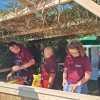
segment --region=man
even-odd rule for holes
[[[33,57],[29,51],[27,49],[23,48],[20,47],[19,44],[18,44],[15,42],[10,42],[8,46],[9,46],[9,50],[13,53],[14,53],[14,60],[15,66],[12,67],[12,71],[6,76],[9,77],[10,77],[14,75],[15,76],[19,77],[23,77],[25,80],[25,84],[30,85],[31,85],[31,83],[33,79],[33,67],[32,67],[35,63],[35,61]]]

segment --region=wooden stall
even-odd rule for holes
[[[8,84],[4,82],[0,82],[0,100],[100,100],[100,97],[98,96],[85,95],[81,94],[73,93],[67,93],[62,91],[47,89],[35,87],[28,86],[22,85],[12,84]]]

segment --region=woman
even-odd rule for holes
[[[87,83],[90,78],[91,73],[92,69],[89,58],[86,56],[84,47],[83,46],[80,42],[76,40],[73,40],[67,44],[68,55],[66,56],[64,64],[63,80],[63,90],[69,92],[74,92],[78,93],[87,94],[88,90],[87,89]]]
[[[46,88],[52,89],[50,88],[54,89],[53,85],[54,87],[54,81],[57,69],[57,61],[54,55],[52,47],[49,46],[45,48],[44,51],[44,56],[46,59],[45,63],[42,65],[42,76],[41,87]]]

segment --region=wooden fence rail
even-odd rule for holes
[[[81,94],[73,93],[69,93],[61,91],[48,89],[40,88],[36,87],[34,88],[30,86],[19,85],[15,84],[8,84],[4,82],[0,82],[0,100],[100,100],[100,97],[98,96],[85,95]]]

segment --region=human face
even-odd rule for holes
[[[48,49],[44,49],[44,56],[45,58],[49,58],[50,57],[50,53],[49,53]]]
[[[79,55],[79,51],[76,49],[69,49],[69,53],[74,57],[78,57]]]
[[[17,46],[10,46],[9,49],[10,51],[16,54],[19,52]]]

